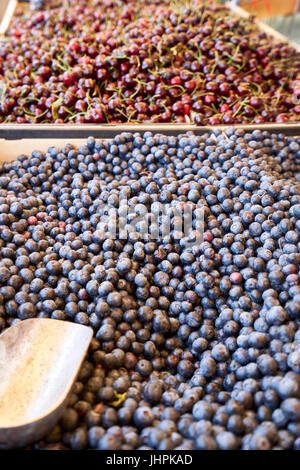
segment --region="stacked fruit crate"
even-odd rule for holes
[[[297,0],[287,0],[283,2],[280,0],[241,0],[239,3],[240,6],[250,13],[255,15],[261,18],[267,18],[279,16],[284,15],[290,15],[293,13],[295,6]]]
[[[179,1],[170,9],[167,2],[159,7],[153,3],[127,5],[99,2],[97,11],[87,1],[81,6],[70,0],[68,7],[28,13],[18,9],[9,26],[1,50],[2,124],[46,124],[45,130],[53,124],[145,124],[166,123],[205,126],[217,126],[237,124],[246,125],[272,123],[299,123],[299,107],[298,102],[299,86],[298,77],[300,57],[299,46],[288,42],[286,38],[262,23],[256,22],[242,9],[236,8],[232,12],[227,6],[198,3],[185,8]],[[135,33],[140,28],[139,38]],[[15,54],[11,53],[12,44]]]

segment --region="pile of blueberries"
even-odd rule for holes
[[[300,291],[299,278],[300,256],[300,139],[258,130],[252,132],[232,128],[197,136],[191,133],[172,136],[150,133],[122,133],[110,140],[87,139],[86,145],[76,148],[69,144],[60,149],[51,146],[46,153],[36,151],[0,165],[0,330],[28,318],[37,317],[73,321],[94,328],[94,336],[69,402],[60,421],[44,439],[33,445],[33,449],[210,449],[260,449],[300,449]],[[175,232],[172,215],[169,234],[159,232],[154,240],[150,234],[129,233],[127,239],[110,236],[112,220],[103,208],[119,209],[119,201],[126,196],[128,207],[137,212],[141,204],[149,209],[153,203],[189,205],[195,214],[201,208],[205,211],[202,225],[195,217],[190,234]],[[203,230],[202,243],[189,242]],[[168,222],[161,216],[161,227]]]

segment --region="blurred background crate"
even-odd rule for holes
[[[289,38],[289,40],[294,41],[300,44],[300,0],[230,0],[229,4],[233,6],[237,6],[242,8],[249,13],[254,15],[261,20],[261,21]]]
[[[9,1],[10,0],[0,0],[0,23],[1,21],[2,20],[7,8]]]
[[[238,4],[241,7],[260,18],[271,18],[280,16],[285,15],[290,15],[293,13],[296,2],[296,0],[240,0]]]

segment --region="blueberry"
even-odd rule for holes
[[[120,440],[115,436],[111,434],[105,434],[104,436],[100,438],[97,445],[97,449],[100,450],[116,450],[120,448]]]
[[[204,375],[206,377],[210,377],[214,375],[216,371],[216,364],[213,358],[211,357],[205,357],[201,360],[200,365],[200,370],[203,376]]]
[[[263,376],[272,375],[276,373],[277,367],[276,361],[269,355],[268,354],[264,354],[260,356],[259,356],[257,360],[258,367]]]
[[[70,431],[74,430],[78,422],[78,414],[73,408],[69,407],[64,410],[64,411],[61,418],[60,423],[62,427],[65,431]]]
[[[4,266],[0,266],[0,282],[3,283],[7,282],[10,277],[10,273],[9,269],[8,269]]]
[[[79,427],[73,431],[70,441],[70,443],[71,449],[76,450],[81,450],[85,449],[88,443],[88,439],[86,429]]]
[[[287,359],[287,363],[288,365],[294,372],[299,373],[300,371],[300,351],[298,350],[297,350],[290,353]]]
[[[152,366],[150,361],[143,359],[137,363],[136,369],[141,375],[145,377],[149,376],[152,371]]]
[[[216,344],[212,350],[212,357],[217,361],[218,361],[222,362],[227,360],[229,356],[229,352],[225,345],[221,344]]]
[[[201,450],[217,450],[218,448],[218,446],[214,437],[208,435],[202,434],[196,438],[196,449]]]
[[[260,435],[255,434],[250,438],[249,447],[252,450],[269,450],[271,449],[271,445],[267,437]]]
[[[211,405],[207,402],[202,400],[202,401],[197,402],[193,407],[193,415],[195,419],[200,420],[209,420],[213,415],[213,411]]]
[[[300,412],[300,400],[297,398],[292,398],[292,397],[284,400],[281,404],[281,409],[286,417],[291,421],[295,421],[299,420]]]
[[[144,428],[151,425],[154,419],[153,414],[150,407],[142,406],[137,409],[134,414],[134,421],[137,427],[140,428]]]
[[[237,448],[238,444],[238,440],[234,434],[230,432],[226,431],[217,434],[216,439],[217,444],[219,449],[224,450],[234,450]]]
[[[25,302],[25,303],[19,306],[18,311],[18,317],[22,320],[35,317],[36,315],[36,308],[33,304],[29,302]]]
[[[300,439],[298,436],[296,440],[295,438],[294,444],[294,448],[295,450],[299,450],[300,448]]]
[[[157,382],[149,383],[144,387],[144,391],[143,391],[145,398],[149,403],[154,404],[160,403],[163,391],[162,386],[158,381]]]
[[[180,375],[185,378],[190,378],[192,375],[194,370],[194,366],[192,362],[187,360],[183,360],[178,363],[177,370]]]

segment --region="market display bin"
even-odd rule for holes
[[[170,135],[174,132],[176,134],[189,131],[193,131],[198,134],[203,133],[210,129],[216,128],[216,126],[197,126],[192,122],[192,116],[186,118],[187,122],[184,124],[171,123],[165,124],[161,123],[155,124],[133,124],[129,123],[119,124],[100,124],[96,125],[84,124],[0,124],[0,138],[12,139],[29,138],[58,138],[62,137],[71,139],[76,138],[83,138],[92,135],[96,137],[111,137],[122,131],[141,131],[150,130],[154,132],[163,132]],[[28,7],[28,3],[23,1],[11,0],[1,1],[0,14],[0,38],[4,37],[16,9],[21,6],[25,12]],[[241,127],[247,130],[260,129],[268,129],[273,132],[283,132],[290,135],[299,135],[300,131],[300,122],[278,124],[273,123],[247,125],[249,124],[236,125],[235,127]],[[293,47],[295,51],[300,52],[300,45],[294,42],[288,40],[288,38],[264,23],[256,19],[255,21],[259,29],[272,37],[276,41],[283,42]],[[233,8],[229,1],[224,4],[231,10],[233,14],[245,18],[249,18],[253,12],[249,12],[237,6]],[[233,125],[223,125],[217,127],[223,130]]]

